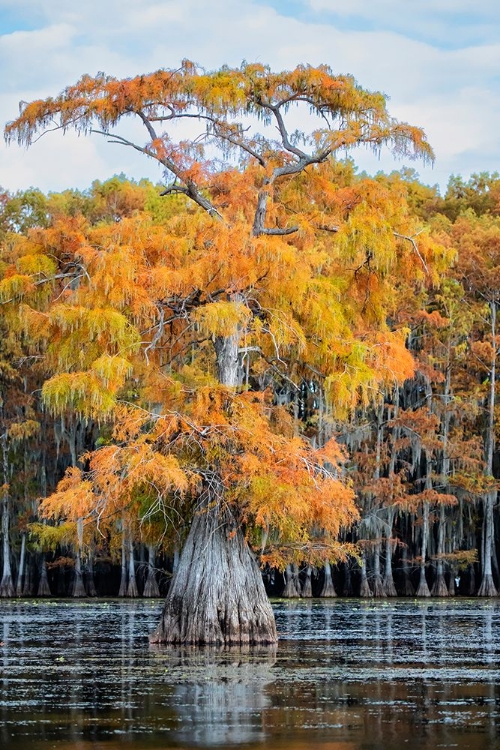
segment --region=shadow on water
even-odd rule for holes
[[[0,603],[0,747],[10,750],[99,750],[177,748],[250,748],[300,750],[391,750],[395,748],[469,748],[479,750],[500,747],[500,602],[457,599],[448,601],[401,600],[386,602],[351,600],[313,601],[277,601],[274,605],[280,639],[279,648],[237,649],[150,647],[147,635],[155,629],[161,606],[161,601],[4,601]]]

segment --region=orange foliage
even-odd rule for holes
[[[72,470],[44,506],[44,513],[81,517],[91,512],[100,521],[129,509],[137,517],[189,513],[202,481],[215,471],[224,483],[227,503],[241,522],[306,549],[315,533],[334,545],[340,529],[356,518],[352,492],[342,475],[343,455],[333,439],[315,450],[286,409],[276,406],[275,392],[286,385],[297,390],[315,374],[323,383],[325,398],[339,416],[371,402],[380,387],[390,387],[413,375],[414,362],[406,347],[408,329],[395,322],[398,304],[416,284],[422,286],[442,250],[429,239],[423,240],[421,252],[412,238],[416,230],[402,193],[373,180],[356,178],[334,160],[337,150],[364,144],[376,150],[386,145],[397,154],[433,159],[422,130],[391,119],[383,95],[362,90],[350,76],[335,76],[326,65],[273,73],[267,66],[255,64],[205,73],[186,60],[180,67],[120,81],[104,75],[85,76],[57,97],[25,105],[19,117],[6,127],[6,137],[28,144],[57,117],[60,127],[86,133],[95,128],[157,160],[173,181],[164,192],[192,200],[158,224],[138,200],[136,213],[116,216],[120,221],[93,224],[82,217],[61,218],[17,241],[15,259],[6,265],[0,293],[11,306],[24,305],[16,326],[27,333],[50,373],[43,395],[52,412],[77,411],[81,416],[114,422],[112,442],[87,456],[84,474]],[[198,140],[173,142],[169,133],[155,130],[193,116],[206,129]],[[147,128],[147,142],[133,145],[115,130],[123,116],[136,115]],[[235,343],[239,385],[228,387],[222,376],[221,341]],[[311,132],[291,135],[286,118],[291,107],[306,107],[311,113]],[[38,269],[50,261],[57,265],[50,273]],[[223,162],[211,159],[215,147]]]

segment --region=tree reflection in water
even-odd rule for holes
[[[265,688],[275,680],[273,669],[276,662],[276,645],[267,647],[218,648],[208,647],[203,649],[151,647],[157,651],[157,657],[172,676],[176,685],[167,700],[175,707],[178,719],[177,734],[179,738],[196,745],[216,747],[263,741],[265,737],[262,724],[262,718],[270,702]]]

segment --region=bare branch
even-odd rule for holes
[[[177,188],[177,192],[183,192],[211,216],[223,220],[223,217],[211,202],[201,194],[198,188],[192,180],[183,180],[182,171],[172,160],[167,157],[162,157],[146,146],[143,147],[121,136],[104,131],[91,129],[91,133],[102,135],[109,138],[111,143],[128,146],[153,159],[161,164],[176,177],[185,183],[185,189],[181,191]]]
[[[392,232],[394,236],[399,239],[405,240],[411,243],[415,252],[420,260],[427,274],[429,274],[429,270],[427,265],[419,250],[416,242],[414,237],[407,236],[396,232]]]
[[[287,228],[260,228],[259,235],[284,236],[292,234],[298,231],[300,227],[295,226]]]
[[[261,97],[255,99],[256,104],[272,112],[277,122],[277,128],[281,136],[282,144],[287,151],[295,155],[300,159],[304,159],[308,158],[306,153],[296,147],[290,142],[288,133],[282,116],[280,111],[280,107],[288,103],[294,99],[294,97],[290,97],[277,105],[273,105],[269,102],[265,102]]]
[[[157,140],[157,135],[151,123],[151,122],[141,110],[131,110],[142,120],[144,124],[147,129],[152,141]]]

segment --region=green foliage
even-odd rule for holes
[[[60,523],[57,525],[51,525],[39,522],[35,522],[28,525],[31,542],[34,549],[44,552],[54,552],[59,549],[61,545],[71,544],[75,539],[76,525],[71,522]]]

